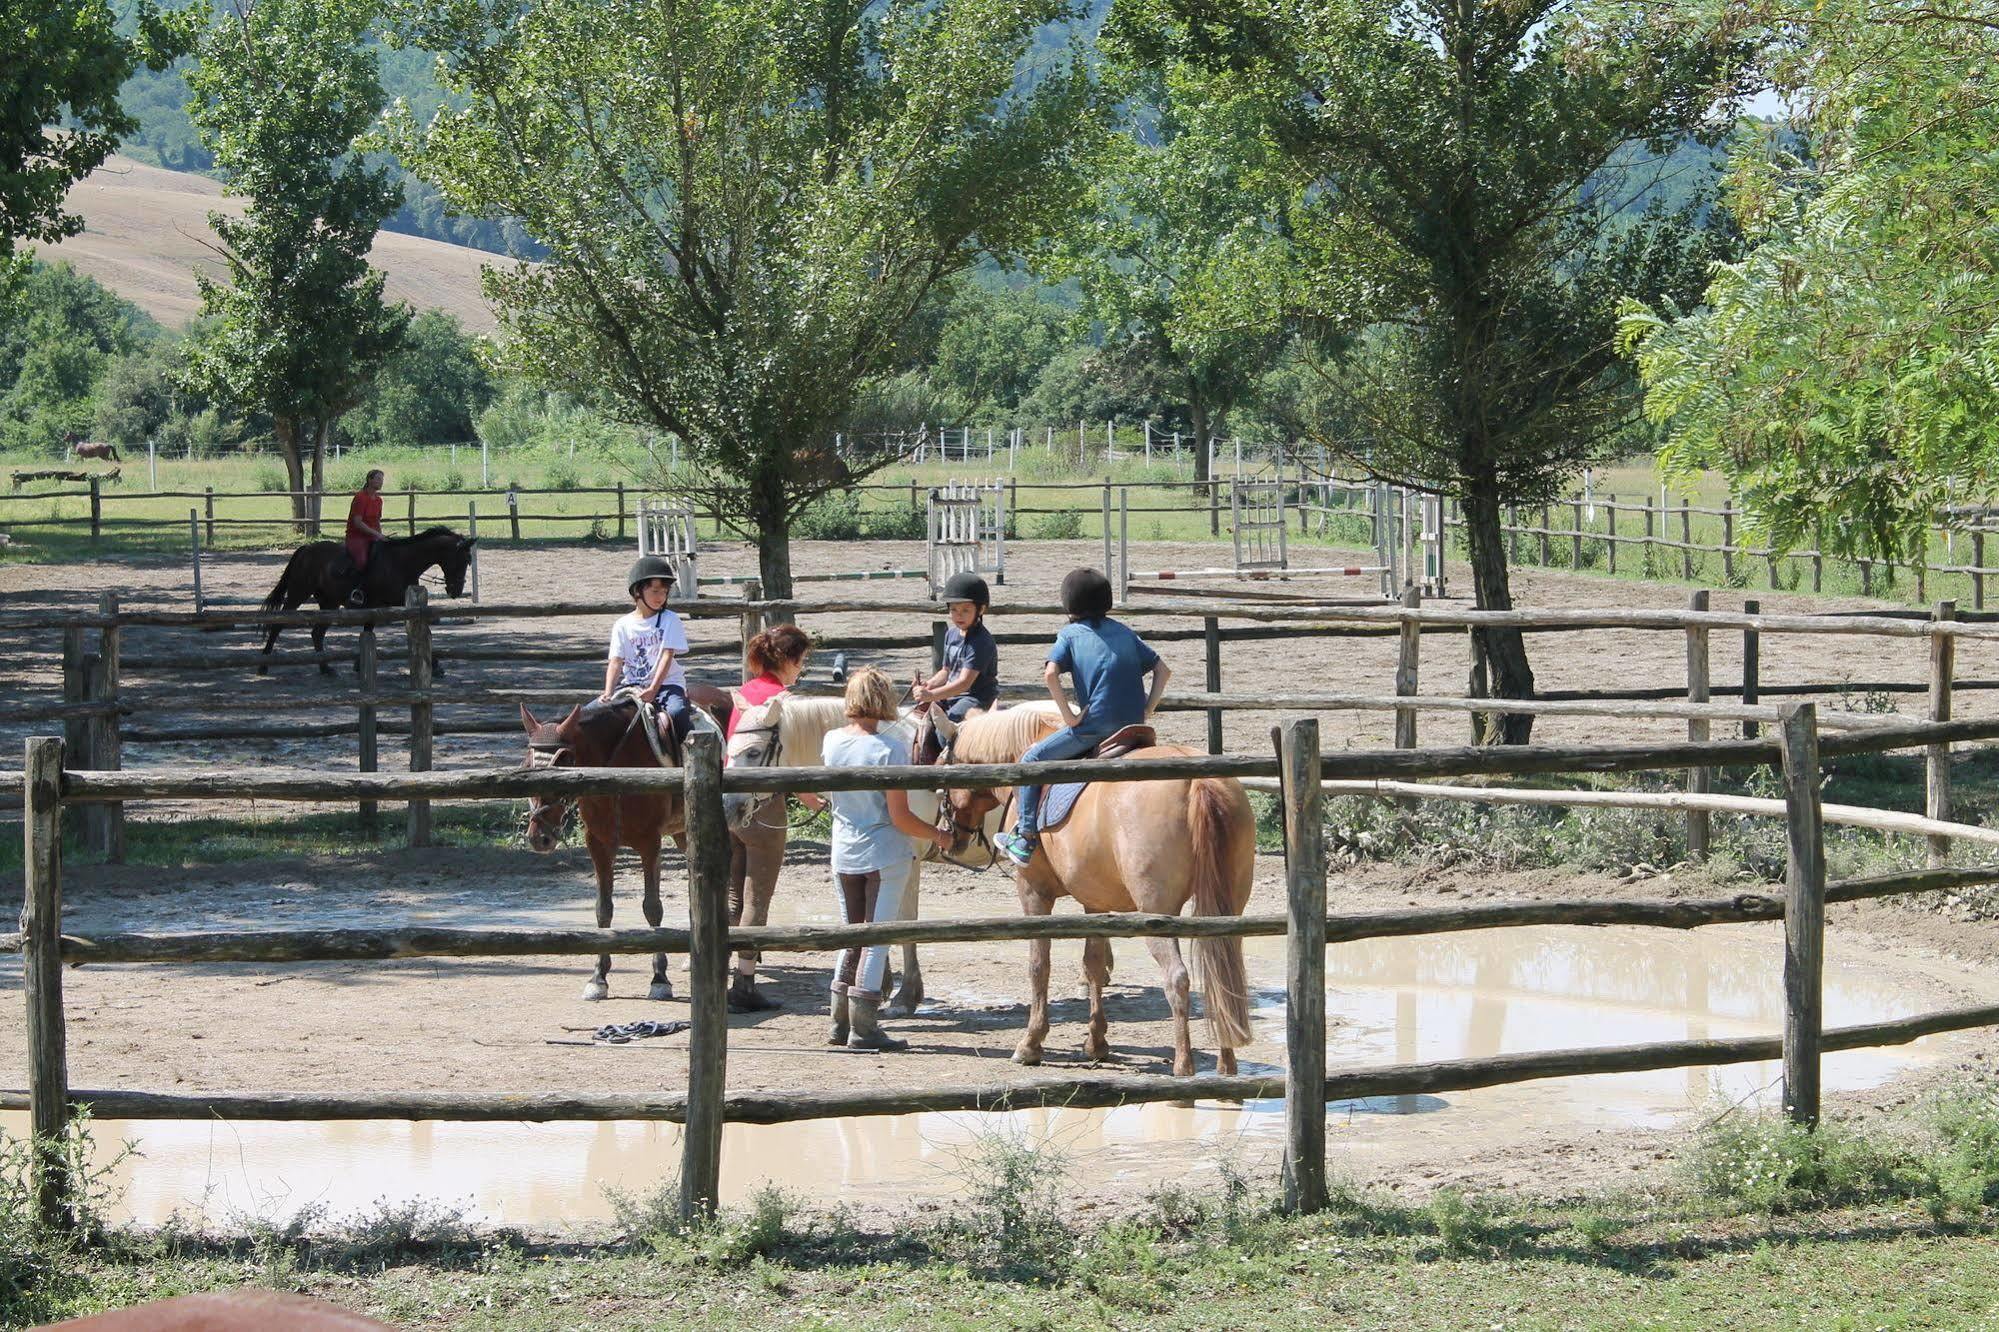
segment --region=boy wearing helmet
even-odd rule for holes
[[[605,684],[600,699],[607,701],[621,688],[635,689],[644,700],[656,704],[668,723],[675,743],[684,740],[692,724],[682,658],[689,648],[683,621],[665,605],[675,579],[672,562],[660,556],[642,556],[629,568],[628,590],[633,602],[632,612],[617,619],[611,629]]]
[[[1106,575],[1092,568],[1072,570],[1061,587],[1061,604],[1070,621],[1060,632],[1044,666],[1044,679],[1065,726],[1026,749],[1022,762],[1050,761],[1085,756],[1118,729],[1146,721],[1163,695],[1171,674],[1169,667],[1128,627],[1110,617],[1112,590]],[[1019,787],[1017,829],[995,837],[995,844],[1016,866],[1027,866],[1036,848],[1041,787]],[[1072,708],[1060,682],[1065,670],[1073,677],[1080,715]],[[1149,691],[1143,680],[1148,671],[1151,675]]]
[[[946,703],[944,711],[954,722],[962,722],[975,709],[990,711],[996,704],[998,689],[998,655],[996,643],[983,620],[991,600],[986,580],[971,572],[958,572],[947,581],[942,592],[950,623],[945,637],[942,668],[926,680],[919,677],[911,692],[916,704]]]

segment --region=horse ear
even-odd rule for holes
[[[462,538],[461,541],[462,548],[469,549],[477,543],[479,538],[475,536],[468,538]]]
[[[541,725],[526,704],[522,703],[519,708],[524,728],[531,736]]]

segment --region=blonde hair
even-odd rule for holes
[[[898,714],[898,697],[894,684],[885,672],[873,666],[863,666],[853,673],[846,686],[843,714],[850,720],[870,719],[880,721],[896,721]]]

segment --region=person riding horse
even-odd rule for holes
[[[381,492],[385,483],[385,473],[380,469],[371,469],[366,475],[362,489],[353,496],[347,521],[345,537],[345,552],[353,567],[354,585],[347,598],[349,605],[360,607],[366,604],[367,570],[375,543],[387,539],[381,529],[383,504]]]

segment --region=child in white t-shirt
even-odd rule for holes
[[[668,722],[676,742],[684,740],[692,724],[682,658],[689,648],[683,621],[665,605],[675,579],[672,563],[659,556],[644,556],[634,563],[628,575],[628,591],[634,603],[632,612],[615,620],[611,630],[603,699],[607,700],[620,688],[636,689],[646,701],[655,703]]]

